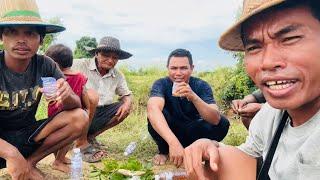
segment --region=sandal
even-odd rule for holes
[[[89,144],[86,148],[82,149],[81,148],[82,157],[83,161],[90,163],[93,163],[101,161],[101,159],[105,157],[108,154],[104,151],[96,148],[91,144]],[[95,157],[96,154],[100,152],[103,152],[103,155],[99,157]]]

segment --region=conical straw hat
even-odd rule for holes
[[[220,47],[226,50],[237,51],[244,51],[244,48],[243,43],[241,37],[241,27],[242,23],[249,19],[251,17],[259,13],[260,12],[265,10],[269,8],[284,2],[286,0],[244,0],[242,13],[240,17],[233,26],[226,31],[220,38],[219,43]]]
[[[45,32],[47,33],[51,33],[60,32],[64,30],[65,30],[65,28],[61,26],[48,23],[47,23],[42,20],[36,3],[35,0],[0,0],[0,27],[4,27],[21,25],[25,25],[36,26],[45,27]]]

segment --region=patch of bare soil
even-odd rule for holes
[[[54,170],[52,169],[51,165],[54,160],[54,158],[53,154],[51,154],[39,162],[37,166],[45,175],[45,179],[48,180],[65,180],[70,179],[69,174],[64,173],[60,171]],[[88,163],[84,162],[83,164],[84,172],[84,180],[89,179],[90,168],[90,164],[94,164],[95,166],[100,168],[103,166],[102,163]],[[11,180],[10,176],[7,173],[6,169],[1,169],[0,172],[0,180]]]

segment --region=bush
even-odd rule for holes
[[[214,72],[209,72],[199,73],[199,77],[205,79],[213,88],[214,92],[214,96],[216,100],[218,105],[223,109],[221,110],[226,110],[230,108],[230,104],[232,100],[237,99],[241,99],[248,94],[252,93],[256,88],[253,82],[249,77],[245,71],[243,63],[243,53],[238,53],[233,56],[238,60],[238,62],[235,67],[227,67],[217,68]]]

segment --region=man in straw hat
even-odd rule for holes
[[[242,15],[236,24],[222,36],[219,43],[222,48],[235,51],[244,51],[245,55],[244,60],[246,71],[265,96],[267,102],[252,120],[246,142],[237,148],[220,144],[206,139],[199,140],[185,150],[185,166],[190,177],[196,179],[229,179],[246,180],[255,179],[257,174],[258,179],[288,179],[292,180],[299,179],[320,179],[320,100],[320,21],[320,2],[316,0],[245,0]],[[257,171],[257,157],[262,157],[263,161],[262,167]],[[207,163],[201,164],[204,159]]]
[[[90,143],[85,139],[82,141],[78,141],[76,145],[80,148],[84,156],[84,160],[88,162],[99,161],[106,153],[103,147],[104,145],[96,141],[95,137],[110,128],[120,123],[129,115],[132,102],[131,92],[128,87],[124,75],[118,70],[115,67],[118,61],[130,58],[131,54],[121,49],[119,40],[110,36],[108,36],[101,39],[97,47],[89,50],[92,53],[96,55],[90,59],[81,59],[75,60],[72,69],[79,71],[86,75],[88,79],[86,86],[90,102],[90,112],[93,116],[88,118],[91,122],[88,132],[88,137],[91,142]],[[114,98],[118,94],[120,101],[118,102],[113,102]]]
[[[65,80],[63,75],[56,64],[49,58],[36,53],[46,33],[53,33],[62,31],[66,28],[59,26],[45,23],[41,20],[35,0],[0,0],[0,33],[4,48],[0,53],[0,148],[0,168],[7,167],[8,172],[13,179],[43,179],[43,175],[36,167],[37,162],[44,158],[49,154],[70,143],[81,135],[82,131],[88,126],[88,118],[86,113],[81,108],[81,103],[79,98],[73,92]],[[55,116],[41,121],[36,121],[35,115],[43,89],[41,87],[41,77],[52,77],[57,80],[54,88],[56,90],[51,99],[63,105],[63,111]]]

